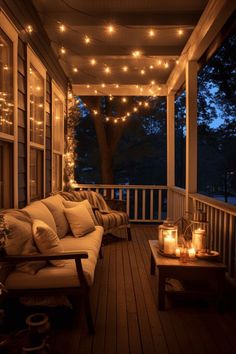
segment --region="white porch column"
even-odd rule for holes
[[[167,185],[168,189],[167,200],[167,217],[171,219],[173,219],[173,202],[172,197],[173,193],[171,192],[169,188],[174,186],[175,184],[175,94],[172,92],[167,95]]]
[[[186,67],[186,130],[186,211],[190,211],[189,198],[189,193],[197,193],[197,61],[188,61]]]

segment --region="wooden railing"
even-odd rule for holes
[[[159,222],[163,221],[166,217],[167,197],[167,186],[147,185],[109,185],[87,184],[75,184],[74,188],[82,190],[84,189],[88,190],[92,190],[101,193],[105,197],[112,199],[117,199],[126,201],[126,212],[128,213],[131,222]]]
[[[234,206],[200,194],[193,194],[189,196],[192,201],[194,209],[201,209],[207,213],[208,227],[208,244],[210,248],[217,251],[222,255],[222,259],[224,263],[228,268],[228,273],[231,278],[235,278],[236,274],[236,252],[235,248],[236,230],[236,206]]]
[[[170,217],[170,219],[175,220],[176,220],[183,216],[185,212],[185,196],[186,194],[184,189],[177,187],[172,187],[169,189],[170,197],[170,203],[172,203]]]

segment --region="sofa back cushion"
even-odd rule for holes
[[[4,215],[6,222],[9,228],[9,233],[6,238],[5,250],[8,255],[29,255],[38,254],[32,235],[32,221],[30,217],[23,211],[19,210],[13,210],[5,213]],[[21,263],[16,265],[16,269],[27,273],[34,274],[40,269],[46,265],[46,261],[36,261],[32,262],[27,262]]]
[[[46,206],[40,201],[36,201],[22,209],[24,211],[30,216],[32,220],[37,219],[39,219],[43,221],[49,226],[56,232],[57,232],[57,228],[52,214]]]
[[[64,251],[64,249],[56,233],[52,228],[42,221],[37,219],[36,218],[33,222],[33,228],[32,226],[34,240],[40,252],[44,254],[48,254],[59,253]],[[50,263],[56,266],[60,267],[65,265],[65,260],[50,260]]]
[[[44,199],[41,201],[49,210],[53,216],[56,226],[56,232],[59,238],[63,238],[69,231],[69,225],[65,215],[64,212],[63,198],[59,195],[55,195]],[[38,219],[40,219],[39,216]]]

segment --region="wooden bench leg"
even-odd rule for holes
[[[132,238],[131,231],[130,227],[127,227],[128,239],[128,241],[132,241]]]
[[[90,303],[89,292],[87,294],[86,293],[84,298],[85,308],[85,312],[88,328],[91,335],[95,334],[95,330],[93,321],[91,307]]]

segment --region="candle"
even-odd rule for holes
[[[170,235],[168,235],[164,237],[164,253],[169,254],[175,254],[176,244],[176,240]]]
[[[175,252],[176,256],[176,257],[180,257],[180,248],[176,248]]]
[[[192,239],[193,247],[194,247],[196,251],[198,251],[204,248],[205,240],[206,231],[203,229],[199,228],[193,231]]]
[[[190,248],[189,250],[188,248],[188,252],[189,258],[193,259],[194,257],[195,259],[196,253],[196,252],[194,248]]]

